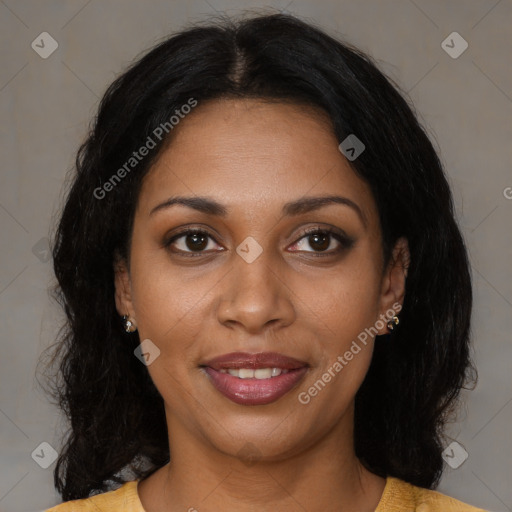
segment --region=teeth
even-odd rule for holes
[[[241,368],[239,369],[219,369],[220,373],[228,373],[229,375],[243,379],[255,378],[258,379],[267,379],[278,376],[282,374],[288,373],[289,370],[285,369],[277,368],[261,368],[256,370],[252,369]]]
[[[238,377],[242,379],[254,378],[254,370],[250,369],[239,369],[238,372]]]
[[[272,369],[268,368],[263,368],[265,369],[256,369],[254,372],[254,377],[257,379],[266,379],[271,378],[272,374]]]

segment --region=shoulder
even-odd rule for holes
[[[383,495],[377,507],[376,512],[476,512],[486,512],[484,509],[477,508],[443,494],[439,492],[415,486],[397,478],[388,477],[386,483]]]
[[[87,498],[65,502],[61,504],[46,510],[45,512],[98,512],[98,510],[114,510],[117,512],[145,512],[138,498],[137,489],[138,480],[127,482],[117,489]]]

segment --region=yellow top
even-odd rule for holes
[[[487,512],[482,509],[475,508],[438,492],[417,487],[397,478],[387,477],[383,494],[378,504],[375,512]],[[65,502],[45,511],[46,512],[145,512],[138,496],[137,489],[138,479],[126,483],[116,490],[95,495],[89,498]]]

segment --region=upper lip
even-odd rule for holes
[[[226,369],[238,369],[245,368],[250,369],[273,368],[278,368],[291,370],[301,368],[307,366],[307,363],[284,355],[279,353],[271,352],[265,352],[252,354],[241,352],[234,352],[218,356],[205,362],[200,366],[207,366],[215,370]]]

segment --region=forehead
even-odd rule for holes
[[[236,209],[254,213],[255,208],[261,215],[262,208],[285,203],[303,196],[339,193],[357,202],[368,218],[375,214],[375,205],[368,185],[356,174],[338,148],[338,141],[326,112],[306,106],[253,99],[221,99],[200,104],[174,128],[171,140],[143,181],[138,208],[148,212],[155,204],[171,195],[215,196],[219,201]]]

